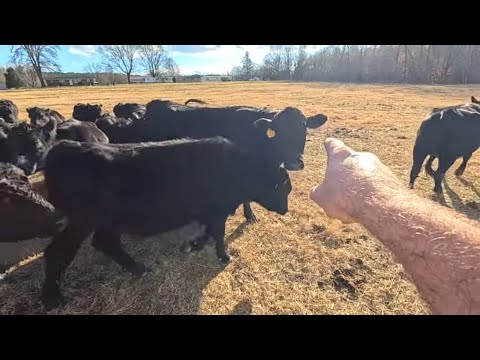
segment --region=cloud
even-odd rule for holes
[[[68,50],[70,53],[87,57],[90,57],[96,51],[95,46],[96,45],[71,45]]]
[[[168,45],[166,47],[168,51],[172,52],[172,54],[177,55],[182,55],[189,54],[206,52],[214,50],[221,47],[223,45]]]

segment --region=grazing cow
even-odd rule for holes
[[[135,143],[145,141],[148,137],[149,131],[148,122],[141,120],[135,120],[124,118],[115,117],[110,115],[102,115],[96,122],[97,127],[105,133],[109,139],[111,143]]]
[[[320,114],[307,118],[298,108],[288,107],[278,112],[248,107],[222,107],[218,108],[202,107],[190,107],[163,100],[154,100],[147,104],[147,109],[145,117],[151,128],[151,140],[156,141],[186,137],[193,138],[202,138],[220,136],[230,139],[247,150],[254,156],[266,159],[269,163],[279,165],[283,162],[287,170],[301,170],[305,166],[302,159],[305,145],[307,128],[318,128],[327,121],[327,116]],[[245,218],[250,222],[257,221],[249,203],[243,204]]]
[[[77,120],[81,121],[94,122],[101,116],[102,110],[102,104],[93,104],[95,105],[79,103],[74,106],[72,117]]]
[[[0,135],[0,161],[12,164],[22,169],[28,175],[32,174],[42,166],[43,158],[46,152],[55,141],[56,135],[57,125],[55,120],[51,119],[43,126],[37,126],[24,122],[15,125],[10,128],[6,134],[3,132],[1,133],[7,136]]]
[[[116,117],[129,119],[136,120],[142,119],[145,116],[146,106],[135,103],[120,103],[114,106],[113,111]]]
[[[36,106],[34,107],[28,107],[26,110],[28,114],[31,124],[43,126],[51,119],[55,120],[58,126],[64,122],[65,122],[65,118],[58,112],[54,110],[47,108],[41,108]]]
[[[268,210],[284,215],[288,210],[288,196],[291,191],[291,185],[288,173],[284,168],[267,163],[259,157],[253,157],[235,144],[221,137],[196,140],[187,139],[135,144],[95,144],[61,141],[52,148],[47,155],[45,177],[49,199],[55,207],[66,215],[69,223],[61,233],[56,234],[45,252],[46,264],[46,277],[42,297],[47,310],[58,306],[61,295],[59,287],[60,277],[74,257],[82,242],[90,233],[94,232],[92,245],[109,256],[127,271],[140,276],[147,270],[144,265],[136,261],[121,248],[120,237],[122,233],[150,236],[175,229],[196,221],[206,225],[206,234],[191,244],[197,249],[202,248],[210,235],[216,240],[216,253],[222,262],[228,262],[230,258],[224,247],[225,223],[227,218],[242,202],[254,201]]]
[[[60,216],[55,210],[53,206],[31,188],[29,184],[28,179],[23,171],[12,164],[0,163],[0,242],[14,242],[26,240],[38,237],[49,237],[54,235],[61,225],[60,220]]]
[[[413,164],[411,169],[409,187],[413,189],[415,180],[419,173],[425,159],[429,154],[431,158],[427,161],[426,170],[434,179],[435,185],[433,190],[437,193],[441,193],[443,189],[441,185],[445,174],[448,170],[459,157],[463,157],[463,161],[459,168],[454,173],[459,176],[463,173],[467,164],[473,153],[480,145],[480,105],[476,103],[471,103],[462,105],[452,106],[432,113],[424,119],[418,131],[413,151]],[[431,164],[436,157],[438,157],[438,168],[434,173],[431,168]]]
[[[109,138],[103,131],[98,128],[96,124],[91,122],[81,121],[74,119],[65,122],[58,126],[56,140],[69,140],[82,142],[101,143],[109,143]]]

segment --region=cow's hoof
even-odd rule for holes
[[[49,290],[51,291],[43,290],[42,293],[42,302],[46,311],[48,312],[56,309],[65,303],[65,299],[63,295],[61,293],[59,289],[54,289],[56,290]]]
[[[128,267],[126,270],[127,271],[133,275],[139,278],[143,277],[145,275],[150,271],[143,263],[139,262],[135,262],[135,263]]]
[[[205,246],[205,241],[200,241],[192,240],[194,241],[190,241],[191,252],[192,251],[198,251],[202,250]]]
[[[409,184],[409,189],[413,189],[414,188],[414,184],[412,183]]]
[[[252,214],[251,216],[247,217],[246,216],[246,220],[247,224],[252,224],[257,222],[257,220],[256,216]]]
[[[187,242],[185,243],[181,246],[181,250],[185,253],[190,253],[192,250],[191,242]]]
[[[232,258],[228,253],[223,253],[225,254],[222,254],[218,256],[220,261],[222,262],[220,263],[226,264],[230,262]]]
[[[443,190],[441,187],[439,188],[434,188],[433,191],[437,194],[442,194]]]

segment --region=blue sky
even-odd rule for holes
[[[179,66],[182,74],[209,73],[216,73],[223,74],[230,70],[235,66],[239,66],[246,50],[249,51],[252,60],[257,63],[261,63],[264,57],[269,51],[269,45],[164,45],[169,53]],[[63,71],[83,72],[88,63],[100,62],[97,45],[61,45],[59,53],[59,60]],[[4,45],[0,45],[0,65],[5,65],[9,63],[11,46]],[[307,45],[307,52],[313,52],[323,46],[318,45]]]

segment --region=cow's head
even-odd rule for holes
[[[270,171],[266,171],[267,175],[263,183],[262,189],[257,198],[253,200],[268,210],[276,212],[282,215],[286,214],[288,211],[288,197],[292,189],[290,178],[284,166],[282,165]]]
[[[60,217],[55,211],[54,207],[32,189],[29,184],[28,179],[22,170],[11,164],[0,164],[0,227],[2,230],[2,241],[11,242],[25,240],[35,237],[45,237],[53,235],[58,229]]]
[[[43,159],[46,152],[53,144],[55,140],[57,125],[55,119],[50,119],[44,126],[34,125],[23,122],[11,128],[8,133],[7,144],[9,162],[21,168],[28,175],[33,174],[38,167],[42,165]]]
[[[0,118],[3,118],[4,121],[8,123],[17,123],[18,121],[18,109],[16,105],[11,101],[9,100],[4,99],[0,100]]]
[[[35,125],[44,126],[49,121],[50,117],[50,109],[45,109],[41,108],[34,106],[36,107],[28,107],[26,110],[28,114],[30,121],[31,124]]]
[[[120,103],[114,106],[113,111],[116,117],[123,118],[128,118],[134,120],[139,120],[144,117],[146,110],[146,106],[135,103]]]
[[[261,118],[254,122],[255,126],[261,133],[269,143],[268,150],[268,157],[273,157],[278,161],[285,164],[286,170],[302,170],[304,167],[303,156],[306,139],[307,128],[317,128],[324,124],[327,120],[326,116],[322,114],[315,115],[307,118],[298,108],[288,107],[279,112],[271,119]]]
[[[84,104],[80,103],[75,105],[73,110],[72,117],[77,120],[84,121],[94,122],[101,116],[102,110],[102,104]]]

